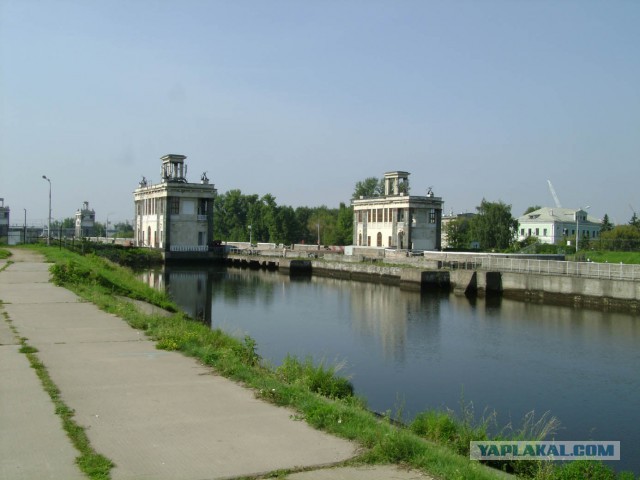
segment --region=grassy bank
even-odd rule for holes
[[[613,263],[620,264],[618,263],[631,264],[640,264],[640,252],[629,252],[607,251],[596,251],[591,250],[587,251],[581,251],[580,255],[582,259],[600,263]]]
[[[148,336],[157,342],[157,348],[178,351],[195,358],[227,377],[241,382],[253,389],[257,397],[295,410],[297,418],[303,419],[316,428],[359,443],[365,452],[355,461],[366,463],[397,463],[417,468],[441,479],[486,479],[503,478],[500,473],[468,459],[468,441],[486,439],[488,423],[484,420],[476,422],[472,415],[458,419],[450,412],[427,412],[420,416],[407,428],[399,426],[388,416],[380,418],[367,410],[365,401],[353,395],[353,387],[347,380],[338,376],[335,368],[290,356],[277,368],[268,365],[257,356],[255,343],[249,336],[240,341],[221,331],[191,320],[174,305],[167,296],[139,282],[128,270],[95,255],[79,255],[59,249],[38,247],[54,263],[52,270],[55,282],[70,289],[101,308],[126,320],[131,326],[145,331]],[[520,474],[531,478],[555,480],[574,478],[615,478],[595,476],[570,476],[564,468],[558,470],[548,463],[532,461]],[[175,313],[168,317],[144,314],[119,296],[125,296],[146,301]],[[525,463],[516,466],[502,465],[503,468],[524,469]]]

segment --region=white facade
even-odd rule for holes
[[[5,241],[8,234],[9,227],[10,221],[10,210],[9,206],[4,206],[4,198],[0,198],[0,238],[4,238]]]
[[[384,182],[385,190],[383,196],[356,199],[351,202],[354,209],[354,225],[353,244],[357,246],[365,246],[387,248],[395,248],[403,250],[439,250],[441,243],[441,222],[443,202],[440,197],[435,197],[430,189],[426,196],[413,196],[408,194],[409,189],[408,172],[396,171],[385,173]]]
[[[201,183],[188,183],[186,177],[187,169],[184,163],[186,156],[170,154],[162,157],[161,184],[149,185],[144,177],[134,192],[135,209],[134,234],[136,246],[156,248],[174,252],[207,252],[213,241],[213,203],[217,192],[204,173],[201,177]]]
[[[524,215],[518,218],[519,225],[518,240],[522,241],[528,237],[534,236],[538,238],[541,243],[558,244],[565,238],[572,243],[576,241],[576,233],[579,232],[579,239],[594,239],[599,237],[601,226],[600,219],[589,216],[585,210],[579,209],[555,208],[545,207]]]
[[[93,209],[89,209],[89,202],[85,201],[82,208],[76,211],[75,218],[75,236],[80,238],[94,236],[95,222],[95,212]]]

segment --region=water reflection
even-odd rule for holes
[[[259,355],[277,366],[287,354],[347,362],[345,374],[350,375],[358,393],[366,398],[371,408],[380,411],[401,408],[408,418],[425,409],[443,407],[456,408],[462,396],[473,401],[478,413],[486,407],[498,411],[500,423],[517,423],[532,409],[539,415],[548,410],[560,419],[564,428],[556,438],[570,440],[621,440],[623,456],[619,466],[640,472],[640,461],[631,457],[640,444],[640,435],[636,427],[640,419],[637,407],[640,403],[640,322],[635,315],[534,304],[499,298],[476,299],[445,294],[429,294],[403,291],[396,287],[316,277],[295,280],[275,272],[228,269],[169,269],[165,271],[145,274],[150,285],[168,289],[176,302],[190,315],[234,335],[250,334],[257,342]]]

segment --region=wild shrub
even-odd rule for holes
[[[452,416],[450,412],[438,411],[429,411],[418,414],[410,425],[410,430],[414,433],[420,436],[439,443],[449,445],[454,445],[459,437],[461,428],[459,424]]]
[[[616,480],[616,474],[612,469],[606,466],[602,462],[588,461],[581,461],[569,462],[554,470],[550,480]],[[625,478],[620,476],[617,478]]]
[[[348,379],[338,376],[337,372],[342,365],[326,367],[322,361],[316,366],[309,357],[303,363],[294,356],[287,355],[281,366],[276,369],[276,373],[283,381],[293,384],[299,384],[304,386],[312,392],[318,393],[326,397],[340,399],[353,396],[354,391],[353,386]]]

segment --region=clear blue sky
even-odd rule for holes
[[[635,0],[470,1],[346,0],[333,1],[211,0],[0,0],[0,195],[12,209],[12,222],[21,223],[25,207],[30,219],[46,219],[48,186],[42,175],[52,178],[54,218],[70,217],[87,199],[101,221],[130,219],[133,215],[132,193],[143,174],[154,183],[159,181],[160,157],[168,152],[188,155],[189,181],[197,181],[204,170],[221,192],[239,188],[244,193],[273,194],[280,205],[336,206],[349,201],[355,182],[393,170],[409,170],[413,194],[424,194],[429,186],[444,199],[446,212],[472,210],[483,199],[511,203],[515,217],[531,204],[554,206],[546,181],[552,181],[564,207],[591,206],[590,214],[600,217],[606,212],[616,223],[626,223],[631,216],[630,204],[640,212],[640,2]]]

